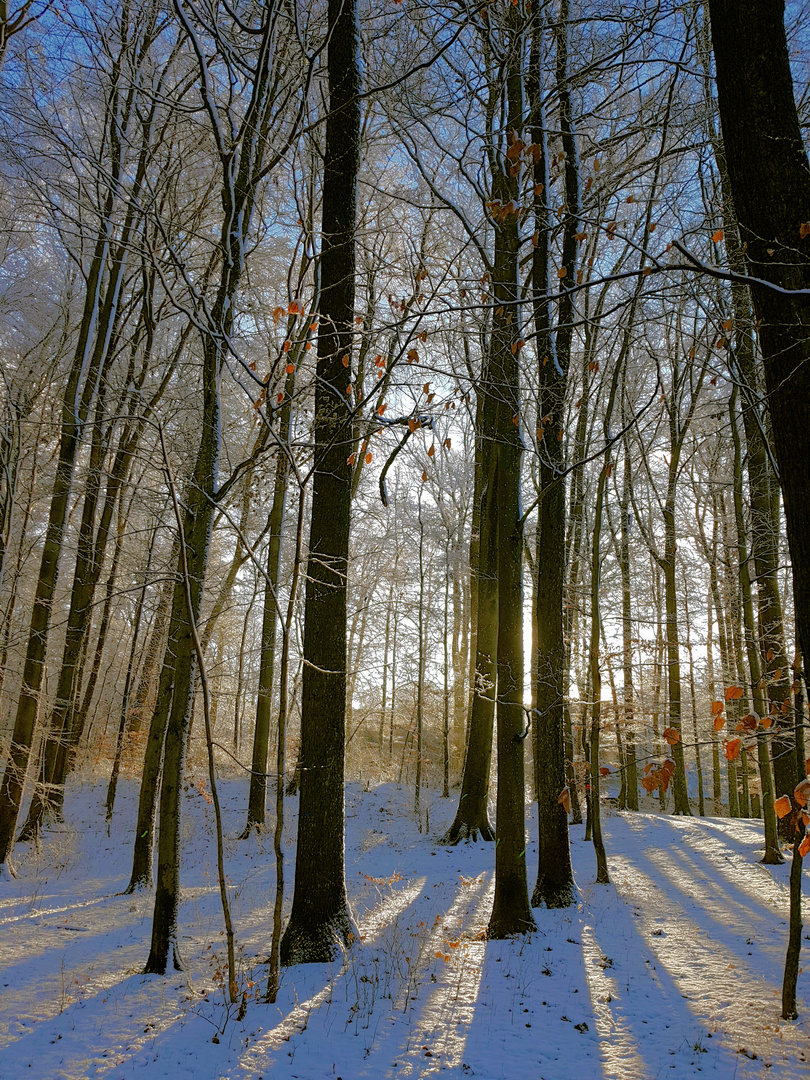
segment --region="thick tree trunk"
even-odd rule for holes
[[[495,892],[488,930],[490,938],[507,938],[536,928],[528,898],[526,856],[524,752],[525,728],[523,702],[523,541],[521,494],[520,378],[519,235],[517,217],[509,215],[496,226],[493,278],[495,308],[492,333],[493,385],[495,400],[493,437],[496,441],[496,490],[498,609],[497,668],[497,741],[498,779],[496,813]],[[523,124],[522,16],[512,7],[507,24],[506,107],[508,139],[517,138]],[[519,198],[517,181],[508,151],[498,164],[494,194],[504,205]]]
[[[528,84],[533,143],[541,149],[534,171],[535,191],[534,210],[537,241],[533,255],[533,302],[539,372],[538,443],[540,488],[535,561],[538,585],[536,598],[537,652],[537,705],[533,728],[538,817],[538,874],[531,900],[532,906],[565,907],[575,902],[576,892],[570,858],[567,812],[559,800],[567,782],[564,736],[565,710],[569,677],[564,629],[563,597],[566,565],[566,496],[563,476],[565,413],[565,397],[571,356],[573,293],[565,290],[558,306],[558,329],[553,337],[547,295],[551,291],[549,277],[550,210],[546,123],[542,105],[543,22],[539,14],[534,19]],[[577,146],[572,126],[567,70],[567,3],[564,7],[557,42],[556,76],[565,162],[566,208],[562,253],[567,282],[573,287],[576,280],[577,239],[579,204]]]
[[[351,406],[351,357],[355,291],[356,185],[359,165],[360,89],[358,18],[356,0],[328,0],[328,41],[329,109],[326,125],[322,223],[321,286],[314,430],[315,463],[306,590],[301,735],[301,782],[294,892],[291,915],[280,944],[281,964],[330,961],[355,940],[345,886],[344,843],[344,770],[346,703],[346,609],[352,472],[348,460],[352,447]]]
[[[715,58],[719,108],[731,190],[750,275],[764,283],[751,282],[761,350],[792,565],[797,634],[804,658],[810,655],[810,532],[807,528],[807,508],[810,503],[810,319],[810,257],[806,248],[809,241],[805,226],[810,205],[810,168],[797,115],[784,23],[784,0],[709,0]],[[777,774],[777,795],[782,787],[781,774]]]

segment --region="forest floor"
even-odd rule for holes
[[[141,1077],[150,1080],[359,1080],[433,1076],[557,1080],[593,1075],[626,1080],[672,1077],[810,1077],[810,997],[806,975],[799,975],[799,1021],[784,1024],[779,1018],[782,967],[786,945],[788,865],[763,867],[759,822],[611,813],[604,822],[612,885],[596,886],[593,850],[579,826],[572,828],[572,849],[581,902],[566,911],[535,910],[538,932],[523,941],[487,942],[484,933],[492,903],[492,845],[440,846],[437,842],[456,805],[427,792],[428,828],[420,834],[412,809],[412,793],[391,783],[368,790],[353,784],[347,791],[347,884],[361,940],[342,964],[287,969],[276,1005],[262,1004],[275,882],[270,838],[227,841],[227,865],[246,1010],[241,1020],[223,996],[224,943],[215,868],[212,807],[193,785],[186,798],[180,947],[188,972],[162,977],[140,975],[150,944],[152,894],[120,895],[128,880],[137,786],[123,783],[110,838],[103,824],[104,786],[85,783],[69,790],[64,825],[47,833],[40,846],[15,849],[16,878],[0,879],[0,1077],[4,1080],[87,1080]],[[221,795],[228,837],[241,831],[247,783],[223,782]],[[289,800],[288,854],[293,854],[295,800]],[[537,857],[530,842],[530,890]]]

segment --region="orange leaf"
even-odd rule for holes
[[[279,319],[284,313],[284,309],[281,307],[276,307],[273,312],[273,316],[274,324],[277,324]]]
[[[567,268],[563,266],[557,271],[557,275],[558,279],[562,279],[566,277],[568,272]]]
[[[291,345],[291,341],[288,339],[284,341],[283,346],[283,351],[286,353],[290,351]]]
[[[721,715],[717,715],[714,720],[714,731],[719,732],[725,724],[725,717]]]
[[[369,452],[365,455],[365,459],[364,459],[366,464],[370,464],[372,460],[372,456],[373,456],[371,452]]]
[[[599,771],[601,776],[607,776],[611,774],[611,769],[607,767],[600,767]]]
[[[407,351],[407,355],[408,363],[410,364],[418,361],[419,360],[417,349],[413,348]]]
[[[810,233],[810,221],[801,223],[799,229],[799,234],[801,239],[805,239]]]
[[[428,455],[429,457],[433,457],[435,453],[435,445],[433,444],[432,443],[428,450]]]
[[[284,394],[280,391],[277,395],[277,403],[280,404],[284,399]]]
[[[805,778],[797,784],[794,789],[793,796],[796,802],[802,807],[806,807],[810,798],[810,779]]]
[[[723,240],[724,234],[724,229],[719,229],[713,234],[712,239],[715,244],[719,244]]]
[[[734,739],[726,742],[725,747],[725,755],[728,761],[733,761],[738,757],[741,746],[741,739]]]
[[[735,730],[747,731],[752,733],[755,732],[760,719],[758,714],[751,712],[740,720]]]
[[[669,745],[676,745],[680,740],[681,736],[679,731],[673,727],[666,727],[662,733],[663,737]]]
[[[805,857],[810,851],[810,834],[805,834],[805,835],[799,846],[798,852],[801,857]]]
[[[285,370],[287,374],[291,374],[295,371],[295,367],[294,364],[288,364],[285,369]]]
[[[724,708],[723,702],[717,701],[713,701],[711,705],[711,712],[713,716],[715,716],[722,712]]]
[[[564,787],[558,797],[558,804],[562,805],[567,815],[570,812],[570,796],[568,787]]]
[[[725,700],[728,701],[741,699],[743,695],[743,688],[732,684],[725,691]]]
[[[346,465],[353,466],[355,462],[355,453],[352,453],[347,459]]]
[[[423,471],[422,476],[422,482],[426,482],[427,480],[427,475],[426,471]]]
[[[777,817],[783,818],[791,812],[791,801],[788,795],[784,795],[774,801],[774,807]]]
[[[810,775],[810,758],[807,758],[805,762],[805,772]]]
[[[383,403],[378,407],[377,412],[377,414],[381,416],[385,413],[387,407],[387,403]]]
[[[769,729],[773,722],[771,715],[766,715],[761,720],[761,724],[764,729]]]
[[[348,368],[349,366],[349,356],[345,354],[342,358],[341,363],[344,368]]]
[[[452,439],[448,438],[444,440],[444,445],[445,449],[449,451],[451,448],[451,440]]]

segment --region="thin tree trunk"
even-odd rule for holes
[[[628,810],[638,811],[639,804],[635,733],[635,708],[633,674],[632,622],[630,571],[630,554],[629,535],[631,523],[629,500],[629,487],[631,480],[629,453],[625,445],[620,513],[621,517],[621,533],[619,558],[622,584],[622,655],[623,685],[623,715],[627,745],[626,801]]]
[[[761,688],[762,676],[754,618],[749,557],[743,510],[742,475],[742,451],[738,425],[736,402],[737,390],[735,385],[730,399],[729,406],[734,452],[734,503],[739,565],[739,578],[745,641],[751,679],[753,711],[756,717],[756,739],[759,771],[761,787],[765,850],[762,862],[766,864],[779,864],[784,861],[780,848],[776,816],[774,808],[775,795],[768,740],[761,723],[765,715],[765,698]]]

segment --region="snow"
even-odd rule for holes
[[[188,970],[165,978],[141,975],[151,932],[152,894],[119,895],[128,882],[137,793],[134,782],[122,782],[111,838],[103,822],[104,786],[87,783],[68,790],[65,825],[46,834],[40,850],[25,845],[14,852],[18,877],[0,879],[0,1078],[56,1080],[219,1080],[462,1077],[563,1080],[595,1075],[620,1080],[671,1077],[810,1077],[806,976],[799,975],[799,1021],[780,1021],[781,974],[786,944],[788,864],[763,867],[759,822],[610,813],[604,823],[612,885],[596,886],[593,850],[572,827],[572,850],[581,903],[564,911],[535,910],[539,931],[523,941],[487,942],[484,936],[493,890],[491,844],[445,848],[436,843],[456,809],[454,801],[427,794],[431,831],[420,833],[411,811],[412,793],[393,784],[347,790],[347,884],[362,942],[339,964],[285,970],[277,1003],[263,1004],[275,877],[269,837],[227,841],[227,868],[238,946],[240,987],[247,995],[243,1018],[223,998],[224,941],[215,873],[212,808],[193,784],[185,797],[180,948]],[[221,790],[227,835],[236,836],[243,826],[248,784],[227,780]],[[293,855],[295,800],[288,800],[287,858]]]

